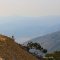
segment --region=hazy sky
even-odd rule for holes
[[[49,32],[53,32],[57,30],[60,30],[60,0],[0,0],[0,32],[1,34],[10,35],[14,35],[17,39],[17,41],[21,42],[21,43],[26,41],[27,40],[32,38],[35,37],[46,34]]]
[[[22,43],[33,38],[43,35],[54,32],[58,30],[60,30],[60,16],[53,16],[39,17],[15,17],[17,16],[13,17],[14,16],[10,17],[0,17],[0,34],[11,36],[14,35],[16,39],[16,41],[20,42],[21,43]]]
[[[60,16],[60,0],[0,0],[0,16]]]

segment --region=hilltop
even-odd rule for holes
[[[10,37],[4,36],[5,35],[0,35],[0,59],[5,60],[37,60],[37,58],[30,54],[26,51],[23,49],[21,45],[15,42],[15,40]]]

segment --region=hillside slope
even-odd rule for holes
[[[56,31],[58,32],[51,33],[44,36],[41,36],[33,39],[29,41],[24,43],[25,46],[28,42],[32,41],[33,42],[37,42],[41,44],[42,46],[48,50],[48,52],[59,51],[60,49],[60,31]]]
[[[22,49],[20,45],[15,42],[12,38],[6,36],[0,35],[0,58],[4,59],[5,60],[37,60],[37,59],[26,51]]]

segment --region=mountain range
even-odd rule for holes
[[[30,40],[29,41],[24,43],[24,45],[27,45],[28,42],[36,42],[42,44],[40,45],[44,47],[43,48],[47,49],[49,53],[52,52],[56,51],[60,51],[60,31],[58,31],[56,32],[50,33],[43,36],[38,37]]]

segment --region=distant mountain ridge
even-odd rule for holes
[[[42,48],[46,48],[48,51],[49,52],[59,51],[60,49],[60,31],[56,31],[58,32],[55,32],[42,36],[35,38],[31,40],[27,42],[24,43],[25,45],[29,42],[30,42],[30,41],[39,43],[44,47]]]

